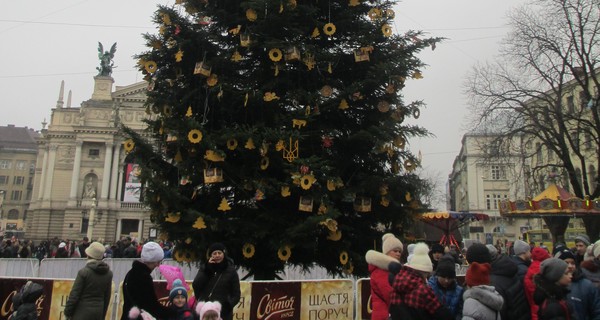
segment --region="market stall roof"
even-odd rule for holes
[[[585,215],[591,215],[600,214],[600,199],[591,200],[587,198],[583,199],[576,197],[563,188],[552,183],[547,189],[532,199],[527,200],[523,199],[513,201],[507,200],[500,201],[499,210],[501,215],[507,217],[533,217],[531,218],[554,216],[573,216],[577,217]]]

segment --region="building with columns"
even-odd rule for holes
[[[143,121],[147,116],[144,105],[147,83],[142,82],[127,86],[113,88],[114,79],[109,76],[95,76],[92,98],[81,103],[80,107],[71,107],[70,91],[66,106],[63,101],[64,93],[64,81],[61,86],[56,107],[52,109],[51,118],[47,128],[43,128],[37,141],[38,150],[29,219],[26,238],[39,240],[57,237],[64,239],[79,240],[86,236],[112,243],[124,236],[148,238],[151,226],[148,213],[139,199],[141,185],[136,178],[136,166],[127,156],[122,147],[123,138],[119,130],[121,125],[142,131],[145,126]]]

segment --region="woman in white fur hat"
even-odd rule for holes
[[[366,254],[366,259],[371,277],[370,276],[372,312],[371,320],[387,320],[389,317],[389,310],[390,296],[392,289],[388,279],[389,274],[388,267],[391,263],[400,263],[400,258],[403,248],[403,243],[391,233],[385,233],[382,238],[382,253],[371,249]]]

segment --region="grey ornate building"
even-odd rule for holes
[[[120,124],[139,130],[144,128],[143,120],[147,117],[144,106],[147,82],[142,82],[112,89],[114,81],[111,76],[94,76],[94,89],[91,99],[82,102],[80,107],[71,108],[69,96],[66,108],[63,103],[64,85],[61,85],[57,104],[52,113],[48,128],[42,129],[38,142],[38,154],[27,232],[27,238],[39,240],[55,237],[78,240],[87,235],[111,243],[125,235],[148,239],[150,228],[149,215],[139,200],[140,185],[136,178],[135,164],[129,160],[123,148],[123,139],[118,128]]]

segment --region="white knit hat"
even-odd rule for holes
[[[431,273],[433,270],[433,266],[430,258],[428,254],[430,248],[424,243],[417,243],[415,246],[412,258],[406,265],[411,268],[417,270]]]
[[[164,259],[164,252],[163,250],[158,243],[154,242],[149,242],[145,244],[144,245],[141,252],[141,261],[144,262],[158,262]]]
[[[218,319],[221,319],[220,315],[222,306],[221,306],[220,302],[216,301],[212,302],[210,301],[206,302],[200,301],[196,306],[195,310],[198,315],[200,316],[200,319],[202,319],[206,313],[215,313],[218,315]]]
[[[385,255],[386,254],[392,250],[397,248],[401,251],[403,250],[403,246],[402,242],[398,239],[391,233],[387,233],[382,236],[382,251]]]

